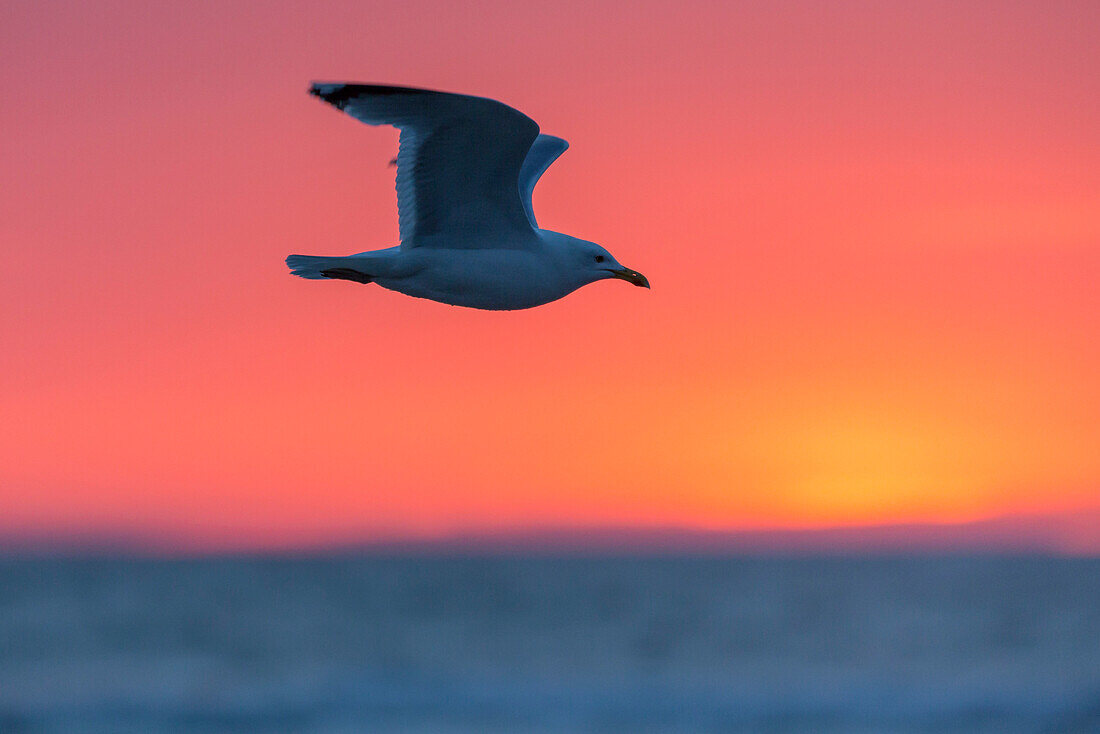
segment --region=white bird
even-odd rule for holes
[[[606,249],[594,243],[537,227],[530,196],[540,176],[569,146],[564,139],[540,134],[538,124],[515,109],[491,99],[414,88],[350,83],[313,83],[311,93],[368,125],[392,125],[400,129],[396,182],[398,200],[400,245],[343,257],[292,255],[285,260],[294,275],[310,279],[337,279],[378,284],[384,288],[453,305],[496,310],[524,309],[554,301],[586,284],[615,277],[648,289],[646,277],[621,265]]]

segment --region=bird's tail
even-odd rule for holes
[[[365,283],[369,283],[373,280],[373,276],[362,272],[352,266],[361,264],[353,261],[351,257],[333,257],[302,255],[295,254],[287,257],[286,263],[293,275],[308,279],[342,279]]]

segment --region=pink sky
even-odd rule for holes
[[[18,2],[5,12],[0,201],[0,534],[165,536],[183,545],[272,546],[527,527],[684,527],[704,530],[963,521],[1007,515],[1072,516],[1100,505],[1100,4],[1093,3],[478,3],[40,3]],[[573,145],[540,182],[534,201],[541,225],[597,241],[652,280],[652,292],[601,282],[538,310],[504,314],[458,309],[349,283],[310,283],[288,277],[282,259],[291,252],[342,254],[395,244],[394,131],[365,127],[306,96],[311,79],[389,82],[492,96],[518,108]],[[1100,528],[1073,523],[1072,547],[1100,549]]]

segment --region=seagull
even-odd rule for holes
[[[341,257],[291,255],[285,260],[293,275],[314,280],[331,279],[378,285],[389,290],[457,306],[494,310],[515,310],[539,306],[561,298],[584,285],[613,277],[649,289],[645,276],[620,264],[607,250],[595,243],[539,228],[532,207],[532,192],[539,178],[569,146],[564,139],[539,133],[539,126],[527,116],[497,100],[416,88],[370,84],[317,82],[311,85],[310,93],[365,124],[395,126],[400,132],[396,179],[400,245]]]

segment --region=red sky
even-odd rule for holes
[[[1003,515],[1071,515],[1100,505],[1100,4],[1089,2],[629,3],[402,2],[8,4],[0,28],[4,103],[0,110],[0,535],[146,535],[197,546],[277,546],[525,527],[677,526],[704,530],[963,521]],[[534,200],[541,225],[599,242],[652,280],[652,292],[606,281],[530,312],[490,313],[449,307],[351,283],[315,283],[289,278],[282,261],[288,253],[343,254],[396,243],[392,158],[397,133],[356,124],[305,94],[312,79],[386,82],[486,95],[515,106],[573,145],[541,181]],[[1100,537],[1077,524],[1068,545],[1100,549]]]

